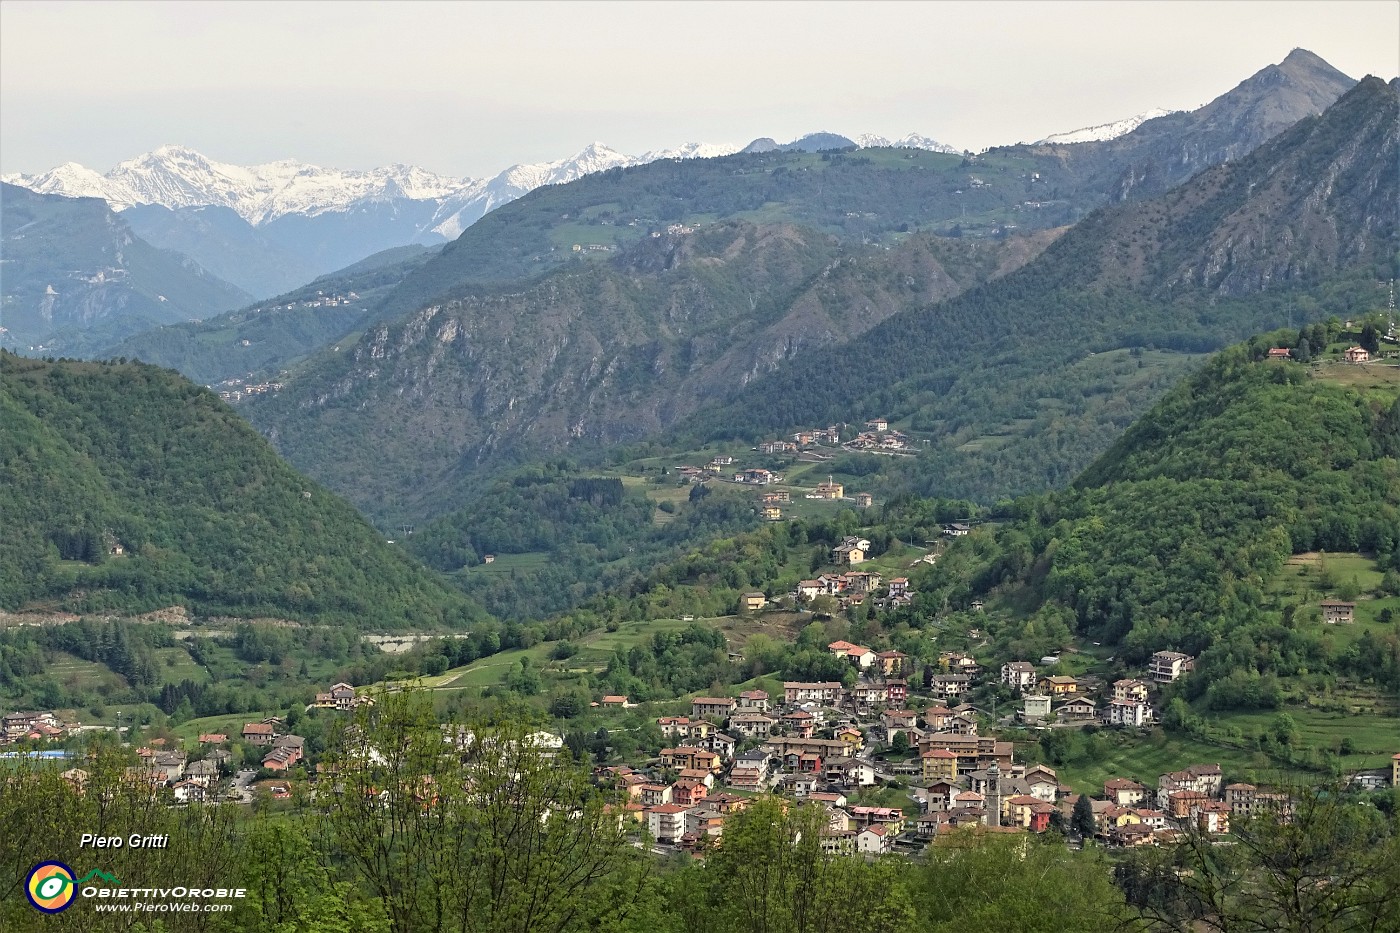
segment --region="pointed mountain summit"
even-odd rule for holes
[[[1112,422],[1125,423],[1155,397],[1138,383],[1097,416],[1086,399],[1119,391],[1087,371],[1146,348],[1158,353],[1163,373],[1180,373],[1194,354],[1297,319],[1297,308],[1310,305],[1320,315],[1373,302],[1378,278],[1391,268],[1393,245],[1400,234],[1400,182],[1394,169],[1400,154],[1400,98],[1395,87],[1369,76],[1319,116],[1304,118],[1244,158],[1211,168],[1162,197],[1104,207],[1082,220],[1024,268],[949,300],[892,316],[848,345],[816,350],[746,387],[725,405],[696,416],[683,430],[700,437],[780,434],[794,425],[840,423],[872,409],[929,431],[933,445],[920,463],[922,491],[990,499],[1067,481],[1113,439]],[[962,445],[973,426],[997,426],[996,445]]]
[[[1305,117],[1319,115],[1357,83],[1310,51],[1295,49],[1281,62],[1264,67],[1227,92],[1194,111],[1173,113],[1146,121],[1130,132],[1102,141],[1070,144],[1048,142],[1029,147],[1006,147],[1003,151],[1038,151],[1079,177],[1084,188],[1109,191],[1114,199],[1153,197],[1172,188],[1208,167],[1242,157]]]

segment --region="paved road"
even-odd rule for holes
[[[238,802],[248,804],[252,802],[253,798],[250,786],[257,774],[256,770],[244,770],[238,772],[233,782],[232,791],[238,794]]]

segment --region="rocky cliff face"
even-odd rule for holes
[[[1194,111],[1174,113],[1146,121],[1131,132],[1103,141],[1026,147],[1050,165],[1075,177],[1079,190],[1104,191],[1116,200],[1142,199],[1158,196],[1206,169],[1242,157],[1302,119],[1319,114],[1333,104],[1357,82],[1304,49],[1295,49],[1280,63],[1267,66],[1221,96]]]
[[[1140,210],[1102,215],[1105,231],[1099,254],[1102,281],[1145,287],[1164,296],[1184,290],[1201,290],[1227,298],[1286,287],[1306,287],[1345,267],[1378,261],[1400,231],[1400,181],[1394,168],[1400,158],[1400,99],[1395,84],[1367,77],[1322,116],[1305,119],[1256,150],[1248,159],[1214,168]]]
[[[1033,240],[966,242],[915,236],[896,249],[843,250],[835,239],[800,227],[732,222],[647,240],[607,264],[547,277],[526,287],[481,291],[427,307],[398,321],[374,326],[350,352],[330,357],[278,397],[251,406],[250,415],[294,461],[312,470],[373,514],[419,514],[430,499],[515,458],[645,438],[710,401],[727,398],[755,379],[818,348],[850,341],[903,308],[952,295],[1025,262],[1055,236],[1048,232]],[[374,439],[373,463],[347,452],[349,436]]]

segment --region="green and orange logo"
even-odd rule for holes
[[[51,914],[59,913],[71,905],[76,895],[76,885],[73,871],[65,864],[54,860],[37,864],[29,874],[26,880],[25,890],[29,901],[39,911]]]
[[[75,880],[73,871],[66,864],[56,861],[46,861],[35,866],[26,879],[25,890],[30,904],[39,911],[52,914],[61,912],[71,905],[81,886],[96,879],[119,887],[123,882],[106,872],[94,869],[81,879]]]

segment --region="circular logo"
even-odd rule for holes
[[[25,890],[29,901],[39,911],[52,914],[60,912],[70,906],[76,895],[75,879],[71,869],[61,862],[50,861],[36,865],[29,874],[26,880]]]

